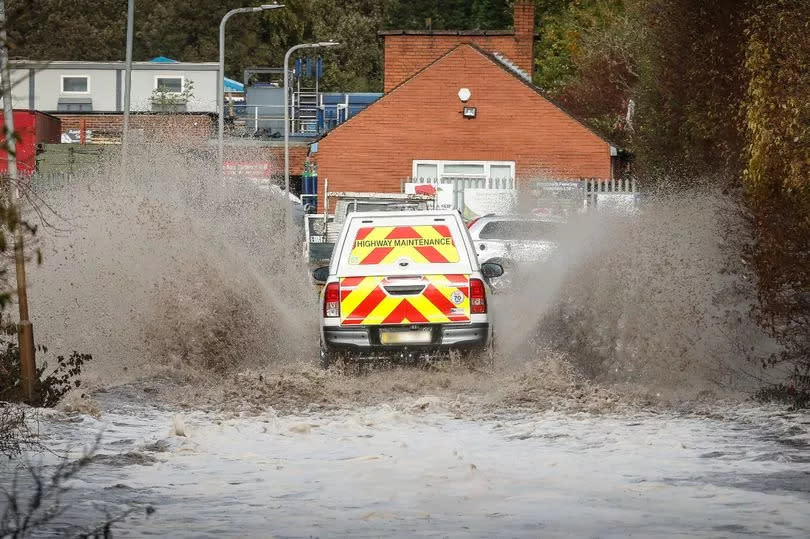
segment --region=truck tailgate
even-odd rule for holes
[[[378,325],[433,324],[470,321],[469,275],[459,274],[432,274],[434,275],[344,277],[340,279],[340,307],[341,325]]]

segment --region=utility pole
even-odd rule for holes
[[[286,195],[289,199],[290,188],[289,153],[289,136],[290,132],[289,103],[290,86],[289,79],[289,63],[291,55],[296,51],[301,49],[310,48],[333,47],[342,45],[341,43],[332,41],[323,42],[299,44],[289,48],[284,57],[283,75],[284,81],[284,167],[285,189]],[[289,200],[285,201],[289,204]]]
[[[122,173],[127,176],[128,158],[128,135],[130,115],[131,83],[133,41],[134,27],[134,18],[135,0],[128,0],[125,64],[125,82],[124,105],[121,144]]]
[[[19,310],[18,338],[21,386],[26,400],[31,401],[33,397],[36,373],[35,355],[32,324],[29,319],[25,271],[23,227],[19,221],[15,228],[15,250],[16,274]],[[2,78],[2,91],[4,110],[6,148],[8,160],[8,180],[5,194],[8,198],[8,204],[12,204],[12,190],[17,188],[16,140],[14,138],[14,128],[13,107],[11,91],[10,71],[8,63],[7,36],[4,0],[0,0],[0,70]],[[18,220],[22,217],[17,209],[16,216]]]
[[[218,142],[218,159],[217,163],[219,174],[222,174],[224,158],[224,75],[225,53],[225,27],[228,20],[234,15],[240,13],[255,13],[268,10],[283,8],[284,4],[263,4],[259,6],[251,7],[236,8],[229,11],[225,14],[221,20],[219,28],[219,67],[217,83]]]

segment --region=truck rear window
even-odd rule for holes
[[[348,260],[348,265],[355,266],[382,264],[392,264],[405,257],[416,264],[438,264],[455,263],[459,261],[459,253],[449,227],[445,225],[414,225],[412,226],[377,226],[361,227],[357,229]]]

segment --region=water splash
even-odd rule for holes
[[[37,186],[39,196],[57,215],[50,217],[55,226],[42,231],[43,265],[31,272],[32,306],[38,339],[56,350],[78,349],[95,355],[93,373],[101,384],[151,373],[157,365],[184,364],[222,371],[266,364],[314,354],[310,337],[315,327],[315,296],[301,255],[298,232],[282,195],[256,186],[250,180],[222,179],[217,173],[208,148],[183,143],[164,143],[133,146],[128,174],[122,174],[117,155],[71,179]]]
[[[625,384],[640,390],[693,396],[702,391],[737,392],[754,388],[762,374],[757,361],[772,345],[748,316],[755,293],[751,273],[740,258],[747,235],[746,226],[734,200],[709,187],[680,193],[648,197],[639,211],[630,214],[592,213],[574,218],[560,231],[558,252],[546,263],[523,269],[518,288],[501,303],[502,317],[510,320],[500,341],[510,343],[504,359],[514,362],[534,353],[538,347],[561,351],[591,380],[614,384]]]

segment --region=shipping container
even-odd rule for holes
[[[38,111],[17,109],[13,111],[14,128],[18,136],[16,147],[17,168],[21,176],[31,176],[36,170],[36,157],[38,145],[59,143],[61,139],[61,121],[58,117]],[[0,163],[0,173],[6,173],[8,169],[8,158],[5,148],[5,124],[4,117],[0,115]]]

